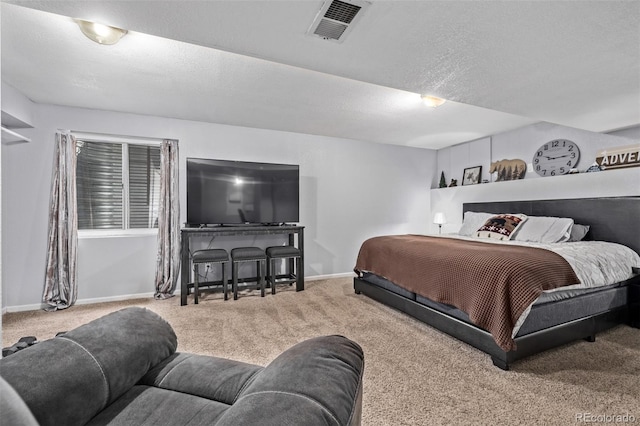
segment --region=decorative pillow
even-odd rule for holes
[[[571,229],[570,236],[568,241],[571,242],[575,242],[583,240],[590,228],[590,226],[586,225],[574,224],[572,228]]]
[[[498,240],[510,240],[511,238],[521,225],[526,221],[527,217],[526,215],[518,214],[501,214],[493,216],[486,221],[483,226],[476,231],[475,236],[481,238],[490,238]]]
[[[517,241],[524,241],[546,243],[552,243],[568,241],[570,236],[570,231],[574,223],[573,219],[569,218],[534,216],[528,216],[526,221],[515,233],[511,239]]]
[[[491,217],[495,215],[494,213],[486,213],[468,211],[464,213],[463,223],[462,226],[458,232],[459,235],[468,236],[473,236],[480,227]]]

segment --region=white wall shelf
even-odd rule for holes
[[[23,129],[32,128],[31,125],[9,113],[3,110],[1,113],[1,140],[2,144],[26,143],[31,142],[31,139],[21,134],[16,130]]]
[[[26,143],[31,142],[31,139],[1,125],[1,140],[3,144]]]

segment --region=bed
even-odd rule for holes
[[[466,220],[473,212],[496,213],[521,213],[525,218],[540,217],[572,218],[575,224],[588,225],[590,229],[582,241],[596,241],[592,243],[556,243],[552,244],[518,243],[513,246],[533,245],[530,251],[519,253],[517,248],[501,252],[528,259],[557,249],[565,259],[570,258],[562,250],[575,250],[578,246],[602,245],[595,250],[611,254],[609,260],[619,257],[606,242],[623,245],[631,249],[621,248],[631,263],[624,266],[625,272],[610,282],[584,288],[586,265],[571,260],[571,271],[563,270],[546,257],[541,257],[538,263],[546,266],[522,280],[528,287],[522,303],[505,314],[485,313],[483,306],[501,305],[503,298],[520,299],[520,295],[506,297],[500,293],[512,291],[508,282],[488,296],[490,302],[475,300],[475,296],[453,301],[443,296],[451,284],[462,280],[462,288],[473,289],[485,286],[472,270],[460,272],[469,258],[462,251],[451,257],[450,270],[458,270],[456,278],[448,276],[446,271],[429,268],[433,257],[425,257],[425,265],[404,261],[405,250],[420,251],[423,244],[445,244],[435,251],[451,253],[459,246],[490,245],[501,248],[512,243],[491,241],[486,238],[473,238],[449,236],[394,236],[374,237],[362,245],[355,270],[358,276],[353,279],[355,291],[412,316],[489,354],[495,366],[507,370],[514,361],[579,339],[595,341],[596,333],[629,321],[628,286],[640,283],[638,256],[640,252],[640,197],[609,197],[583,199],[469,203],[462,205]],[[366,252],[377,245],[383,254],[369,257]],[[423,288],[426,284],[437,287],[440,282],[448,283],[437,288]],[[382,266],[381,258],[393,259]],[[488,250],[475,248],[477,254]],[[490,276],[488,280],[495,280],[499,274]],[[460,250],[475,250],[463,246]],[[506,259],[504,265],[510,264],[511,260]]]

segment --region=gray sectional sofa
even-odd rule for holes
[[[176,352],[177,338],[171,326],[154,312],[142,308],[127,308],[100,318],[58,337],[38,343],[0,360],[0,409],[2,424],[21,425],[234,425],[360,425],[361,417],[364,358],[362,350],[357,344],[342,336],[323,336],[304,341],[288,349],[265,367],[214,357]]]

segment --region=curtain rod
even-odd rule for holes
[[[74,130],[69,130],[57,129],[61,132],[69,132],[79,139],[101,140],[105,141],[122,142],[155,143],[161,143],[165,138],[159,138],[124,135],[112,134],[108,133],[90,132]]]

